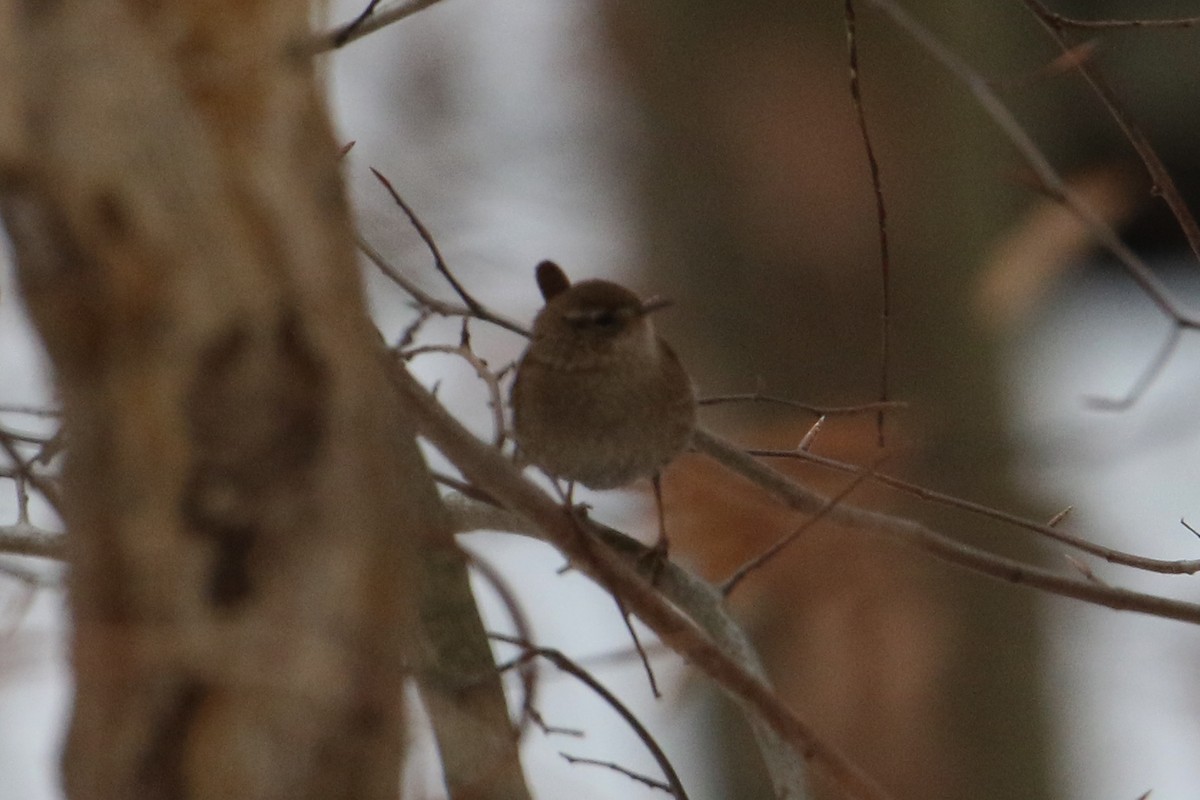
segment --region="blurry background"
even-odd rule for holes
[[[842,4],[746,0],[446,1],[327,58],[333,105],[343,139],[357,141],[345,168],[366,237],[430,291],[449,297],[421,243],[366,170],[385,173],[431,228],[452,267],[476,295],[522,320],[538,308],[532,265],[555,258],[573,277],[608,276],[677,302],[659,321],[706,395],[762,390],[816,404],[857,404],[877,398],[880,378],[879,240],[868,168],[849,93]],[[1106,544],[1161,558],[1195,558],[1200,545],[1177,521],[1200,518],[1192,483],[1200,456],[1194,401],[1200,344],[1190,336],[1143,401],[1120,415],[1088,410],[1087,396],[1122,397],[1150,361],[1169,326],[1113,265],[1087,249],[1074,224],[1027,187],[1020,160],[957,83],[864,3],[858,10],[865,110],[881,166],[892,248],[891,393],[909,406],[888,416],[886,471],[944,492],[1046,519],[1068,504],[1077,508],[1067,524]],[[1049,599],[953,570],[879,538],[819,525],[733,597],[789,705],[902,798],[1078,798],[1191,797],[1199,778],[1200,700],[1194,688],[1200,633],[1182,625]],[[1021,4],[909,2],[908,6],[997,86],[1051,157],[1189,299],[1200,285],[1168,217],[1150,200],[1128,147],[1077,77],[1044,69],[1059,53]],[[696,798],[768,796],[738,717],[669,653],[654,659],[667,696],[655,704],[613,605],[544,546],[514,537],[473,533],[464,543],[507,575],[532,615],[538,641],[578,657],[653,727]],[[0,577],[0,800],[55,798],[54,763],[67,692],[58,594]],[[1182,75],[1195,75],[1197,32],[1100,32],[1094,55],[1191,197],[1200,168],[1191,151],[1200,99]],[[799,523],[694,456],[667,470],[667,503],[675,555],[715,579]],[[541,797],[652,797],[654,792],[600,767],[566,765],[559,750],[652,772],[652,763],[617,719],[569,678],[548,676],[539,709],[551,724],[588,731],[584,740],[530,733],[525,766]],[[975,544],[1070,570],[1060,553],[1021,533],[864,486],[853,501],[915,516]],[[0,403],[46,401],[46,389],[7,269],[0,291]],[[706,409],[705,422],[736,441],[793,448],[813,420],[796,413],[745,406]],[[488,425],[483,393],[462,364],[429,356],[416,366],[481,433]],[[876,455],[874,416],[830,419],[812,449],[865,464]],[[652,536],[644,496],[631,492],[589,496],[601,520]],[[1094,17],[1199,13],[1185,3],[1058,3],[1054,10]],[[1194,577],[1155,578],[1092,565],[1105,581],[1200,600]],[[391,339],[413,318],[405,297],[368,272],[378,320]],[[425,739],[418,739],[407,780],[415,798],[440,792]],[[498,365],[520,353],[517,338],[476,324],[474,345]],[[799,478],[834,492],[846,477],[796,469]],[[508,624],[490,589],[480,584],[494,628]],[[456,324],[428,327],[428,337],[456,341]],[[349,19],[358,5],[335,3],[333,18]],[[45,424],[5,413],[13,427]]]

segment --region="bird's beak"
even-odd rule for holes
[[[643,301],[640,308],[641,315],[647,315],[663,309],[673,305],[673,301],[668,298],[655,296]]]

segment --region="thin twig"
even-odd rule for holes
[[[1151,387],[1170,361],[1181,341],[1184,328],[1176,322],[1169,321],[1171,326],[1167,337],[1160,346],[1154,356],[1123,397],[1115,398],[1092,396],[1087,397],[1085,401],[1090,409],[1098,411],[1121,412],[1133,407]]]
[[[669,784],[649,777],[633,771],[614,762],[578,756],[559,751],[559,755],[570,764],[582,764],[603,767],[623,775],[650,788],[659,790],[669,793],[673,793]]]
[[[488,561],[472,550],[460,544],[459,548],[465,556],[469,567],[488,583],[496,593],[507,612],[510,620],[519,637],[528,640],[532,635],[532,626],[513,589],[498,570]],[[519,736],[523,736],[530,723],[538,724],[544,730],[548,730],[535,710],[539,684],[537,670],[530,665],[518,669],[518,675],[522,688],[521,719],[517,727]]]
[[[766,564],[785,548],[827,516],[866,480],[874,474],[875,466],[859,471],[849,483],[833,496],[816,512],[790,533],[782,537],[758,555],[753,557],[737,569],[723,582],[718,587],[723,595],[729,596],[750,573]]]
[[[6,452],[13,463],[13,467],[21,478],[25,480],[38,491],[52,508],[61,516],[61,504],[57,489],[51,481],[36,473],[21,456],[19,451],[11,438],[4,430],[0,428],[0,447]]]
[[[747,402],[781,405],[797,409],[818,417],[852,415],[885,410],[907,408],[907,403],[903,401],[880,401],[848,406],[822,407],[787,398],[769,395],[759,392],[751,392],[711,396],[699,399],[698,404],[702,406]]]
[[[498,448],[504,445],[507,437],[504,419],[504,406],[503,393],[500,383],[500,373],[492,371],[487,361],[474,352],[470,346],[469,337],[464,335],[459,345],[425,345],[400,351],[396,354],[407,362],[421,355],[430,354],[444,354],[459,357],[469,364],[486,387],[489,395],[488,404],[491,411],[493,427],[492,445]]]
[[[0,425],[0,431],[5,436],[12,441],[27,444],[35,444],[44,446],[56,436],[53,432],[45,434],[14,430]]]
[[[65,557],[63,535],[25,522],[11,525],[0,525],[0,553],[11,555],[32,556],[60,561]]]
[[[428,249],[434,260],[435,269],[443,276],[466,306],[477,315],[483,308],[482,304],[473,297],[457,279],[449,268],[434,238],[409,204],[405,201],[387,178],[372,166],[369,170],[383,186],[396,204],[401,209]]]
[[[439,0],[404,0],[387,6],[381,10],[374,8],[378,0],[374,0],[368,8],[375,12],[366,19],[360,19],[363,15],[330,31],[323,32],[312,37],[297,50],[299,55],[309,57],[334,50],[368,35],[386,26],[404,19],[435,4]]]
[[[1162,197],[1176,219],[1195,257],[1200,261],[1200,225],[1188,207],[1169,172],[1147,137],[1120,102],[1108,82],[1101,76],[1098,66],[1090,60],[1080,60],[1073,65],[1092,88],[1142,161],[1154,185],[1154,193]],[[1062,33],[1063,19],[1049,10],[1040,0],[1021,0],[1024,4],[1041,23],[1063,51],[1068,52],[1073,46]]]
[[[634,649],[643,667],[653,696],[656,700],[662,697],[655,674],[645,649],[637,632],[632,623],[631,616],[624,604],[617,596],[613,597],[625,627],[631,638]]]
[[[869,169],[876,210],[880,262],[881,315],[880,324],[880,372],[879,399],[882,404],[889,401],[891,301],[890,257],[887,227],[887,214],[878,162],[867,124],[860,83],[856,21],[853,0],[845,0],[844,16],[847,39],[850,91]],[[880,448],[885,447],[885,413],[882,407],[877,411],[877,441]]]
[[[650,733],[623,703],[592,675],[560,651],[555,649],[538,647],[526,640],[499,634],[488,634],[494,639],[523,648],[523,652],[514,664],[538,657],[548,660],[561,670],[580,680],[617,712],[648,749],[663,773],[670,791],[678,800],[686,800],[687,794],[678,776],[666,755]]]
[[[586,734],[583,730],[579,729],[567,728],[548,724],[539,712],[533,708],[528,708],[527,712],[530,718],[545,735],[561,735],[576,738],[584,738]]]
[[[1115,256],[1126,272],[1160,310],[1181,325],[1191,328],[1200,328],[1200,316],[1179,306],[1173,298],[1170,291],[1139,256],[1128,247],[1097,212],[1080,199],[1070,188],[985,79],[893,0],[863,0],[883,12],[971,92],[980,106],[1003,132],[1026,161],[1050,195],[1066,205],[1087,227],[1092,236],[1107,250]]]
[[[56,418],[60,417],[62,412],[57,409],[21,404],[0,404],[0,413],[5,413],[30,416],[50,418]]]
[[[1200,16],[1158,19],[1108,19],[1088,20],[1069,17],[1048,10],[1043,7],[1042,16],[1048,24],[1057,30],[1072,29],[1109,29],[1132,28],[1175,28],[1182,29],[1194,27],[1200,25]]]
[[[380,270],[382,274],[411,296],[418,304],[439,315],[449,317],[471,317],[485,321],[527,338],[530,336],[530,331],[519,324],[485,307],[474,309],[439,300],[423,290],[405,276],[359,234],[356,234],[356,243],[360,251]]]
[[[824,415],[816,419],[800,440],[797,446],[797,450],[807,451],[815,440],[817,435],[822,429],[827,418]]]
[[[1200,625],[1200,605],[1128,590],[1094,585],[972,547],[910,519],[842,504],[830,510],[829,518],[844,525],[901,539],[941,560],[996,579],[1118,610],[1130,611]],[[794,483],[786,476],[762,464],[742,450],[699,428],[692,436],[697,448],[737,474],[774,495],[789,507],[800,510],[815,511],[827,503],[825,496]]]
[[[1043,535],[1061,543],[1103,559],[1107,562],[1160,574],[1194,574],[1200,571],[1200,560],[1164,560],[1138,556],[1102,546],[1057,528],[1055,520],[1045,524],[985,505],[923,487],[885,473],[871,472],[870,479],[925,501],[962,510],[972,514],[995,520]],[[797,459],[842,472],[857,473],[861,471],[860,467],[806,451],[747,449],[745,454],[757,457]]]
[[[337,32],[334,38],[334,47],[342,47],[373,13],[381,0],[370,0],[363,10],[350,22]]]

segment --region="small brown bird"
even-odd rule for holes
[[[571,285],[559,266],[546,260],[537,266],[537,281],[546,304],[534,321],[532,339],[518,365],[511,395],[516,444],[525,458],[551,476],[596,489],[612,489],[649,476],[653,483],[659,514],[659,539],[654,548],[661,558],[668,546],[663,522],[660,471],[688,445],[695,424],[696,402],[693,384],[671,348],[656,334],[649,315],[669,304],[661,300],[643,301],[631,291],[610,281],[590,280]]]

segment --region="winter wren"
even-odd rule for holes
[[[627,288],[605,280],[587,280],[572,286],[558,265],[546,260],[537,266],[537,280],[546,304],[534,321],[532,339],[517,368],[511,396],[516,443],[523,456],[551,476],[596,489],[612,489],[646,477],[652,478],[659,510],[660,534],[658,549],[665,552],[659,471],[688,445],[695,424],[696,402],[693,384],[671,348],[656,333],[649,315],[667,304],[663,301],[643,301]]]

